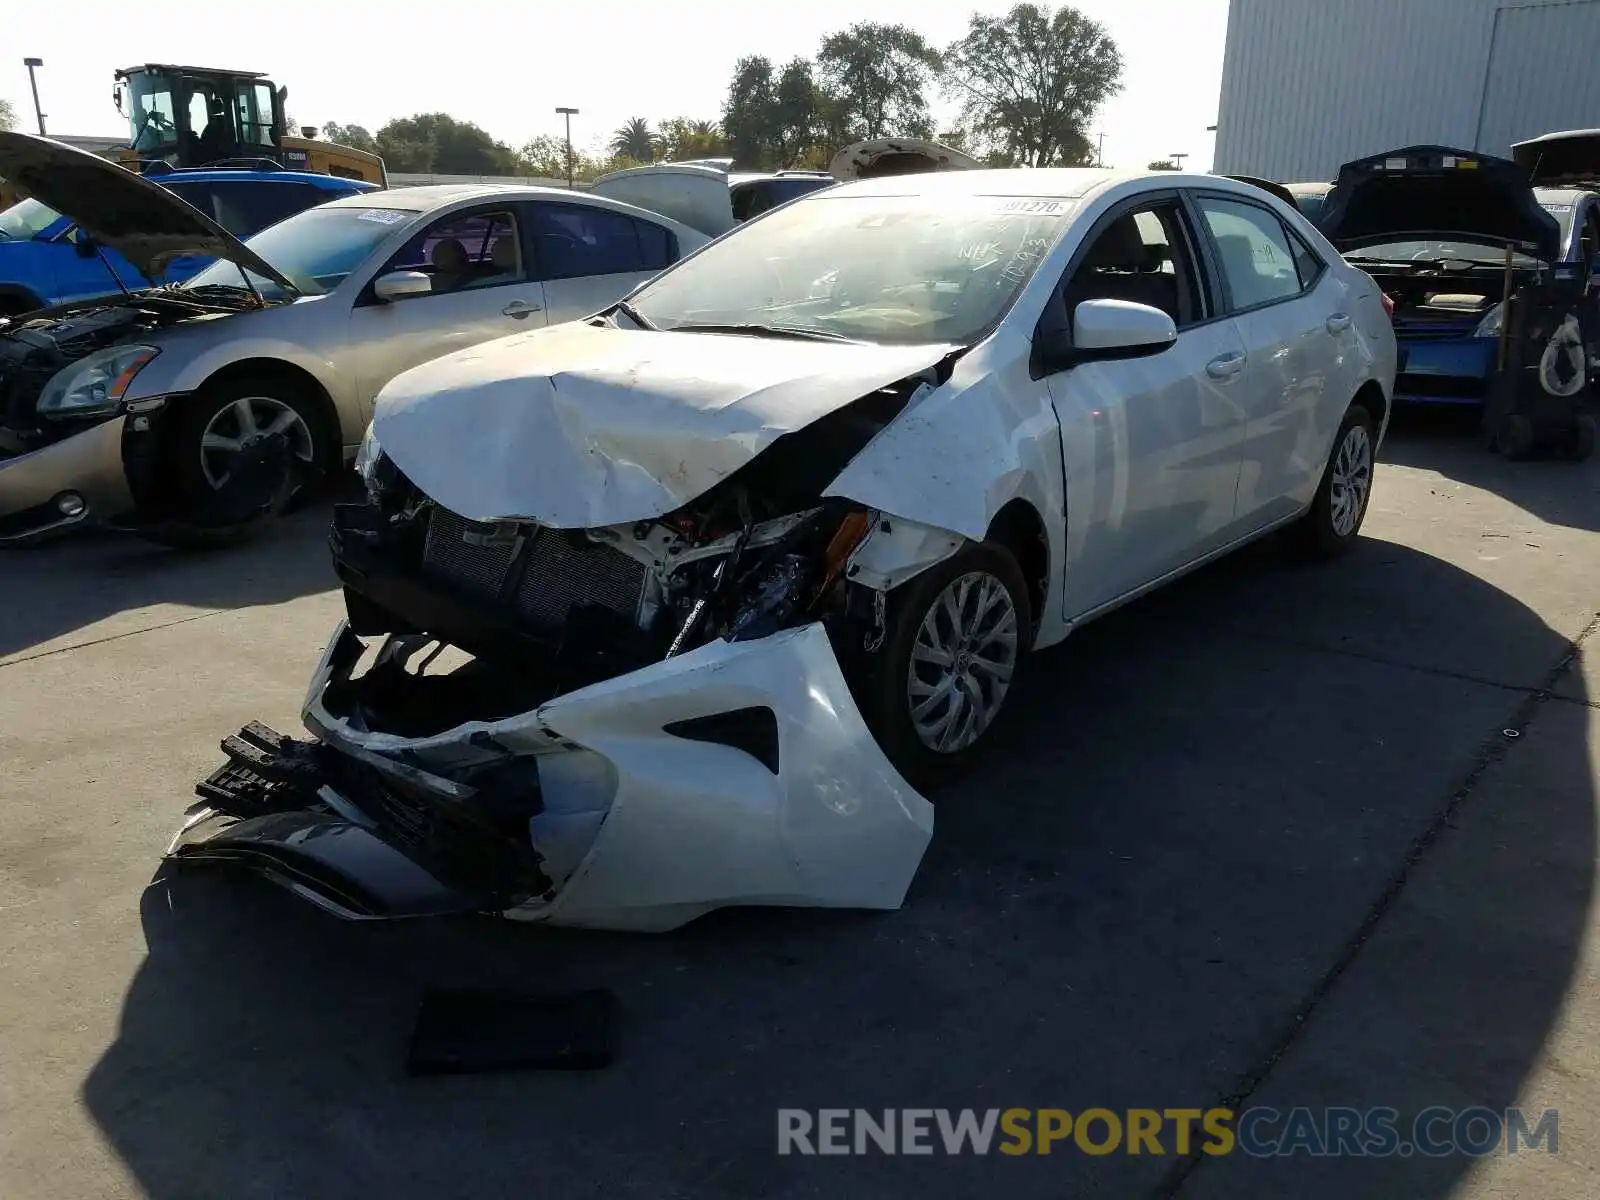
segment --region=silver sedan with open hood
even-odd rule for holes
[[[1243,182],[1174,173],[953,170],[880,178],[818,190],[741,225],[591,319],[487,342],[407,371],[383,389],[360,461],[368,499],[336,509],[332,548],[347,607],[307,691],[304,741],[253,725],[236,735],[169,853],[178,863],[245,863],[340,915],[373,918],[470,909],[553,923],[659,931],[725,904],[894,907],[901,903],[933,830],[933,808],[918,789],[973,760],[1012,707],[1032,652],[1113,607],[1269,531],[1286,528],[1311,554],[1340,555],[1358,541],[1396,366],[1394,336],[1373,280],[1347,265],[1293,206]]]
[[[122,521],[163,540],[189,543],[231,540],[255,529],[317,474],[337,467],[356,450],[378,390],[395,375],[430,358],[524,329],[592,314],[707,240],[707,236],[659,214],[602,198],[534,187],[440,186],[364,193],[307,210],[241,242],[170,191],[96,156],[36,136],[0,132],[0,175],[76,221],[95,241],[121,253],[153,284],[149,288],[0,320],[0,543],[22,541],[94,520]],[[168,261],[187,254],[216,258],[216,263],[178,286],[157,286]]]

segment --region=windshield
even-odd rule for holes
[[[632,308],[653,325],[666,330],[689,325],[761,324],[882,344],[971,343],[1001,318],[1063,229],[1076,204],[1059,198],[842,195],[820,194],[774,212],[736,230],[653,281],[632,297]]]
[[[410,210],[348,207],[309,209],[267,228],[244,243],[297,286],[303,294],[314,295],[333,290],[391,233],[417,215]],[[187,288],[214,286],[241,287],[240,268],[227,261],[216,262],[181,285]],[[281,298],[282,289],[251,272],[250,280],[266,298]]]
[[[164,74],[140,71],[129,75],[125,82],[126,115],[130,125],[130,142],[134,149],[147,156],[156,156],[177,148],[178,136],[171,82]]]
[[[1455,241],[1405,241],[1366,246],[1345,255],[1348,261],[1408,262],[1413,261],[1429,263],[1445,260],[1503,267],[1506,261],[1504,249],[1478,243]],[[1521,267],[1535,267],[1541,264],[1536,257],[1518,252],[1512,255],[1512,264]]]
[[[23,240],[34,238],[60,219],[60,213],[29,197],[0,212],[0,237]]]

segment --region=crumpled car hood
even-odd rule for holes
[[[389,458],[430,498],[472,521],[524,518],[557,528],[596,528],[658,518],[699,496],[782,438],[870,393],[932,366],[956,348],[949,345],[873,346],[745,336],[624,330],[575,322],[499,339],[434,360],[396,377],[378,396],[372,434]]]

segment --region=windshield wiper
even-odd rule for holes
[[[671,326],[673,332],[696,332],[738,334],[753,336],[777,337],[857,344],[866,344],[862,340],[830,331],[803,326],[751,323],[691,323]]]
[[[623,300],[618,302],[614,307],[614,311],[619,312],[642,329],[648,331],[658,331],[658,327],[638,313],[636,309],[627,301]]]

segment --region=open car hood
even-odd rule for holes
[[[1558,186],[1562,184],[1592,184],[1600,182],[1600,128],[1551,133],[1511,145],[1514,161],[1527,172],[1533,186]]]
[[[1548,263],[1560,257],[1560,227],[1556,220],[1539,206],[1526,171],[1515,162],[1441,146],[1419,146],[1395,150],[1345,164],[1316,221],[1322,232],[1341,251],[1401,241],[1456,241],[1500,247],[1511,246]]]
[[[923,173],[931,171],[977,169],[983,166],[979,161],[955,148],[925,139],[904,138],[900,139],[879,139],[855,143],[839,151],[830,163],[829,173],[840,182],[894,175]]]
[[[470,520],[529,519],[557,528],[598,528],[662,517],[705,492],[786,435],[939,362],[954,346],[875,346],[748,336],[623,330],[574,322],[519,334],[465,349],[409,370],[386,385],[378,399],[371,433],[384,452],[413,483],[434,500]]]
[[[659,213],[712,237],[720,236],[734,226],[729,173],[733,160],[703,160],[691,162],[656,164],[627,169],[602,176],[589,186],[590,193]]]
[[[53,140],[17,132],[0,131],[0,177],[75,222],[98,242],[118,252],[152,283],[159,282],[167,264],[176,257],[194,255],[228,260],[278,284],[292,294],[299,289],[227,231],[172,192],[115,163]]]

